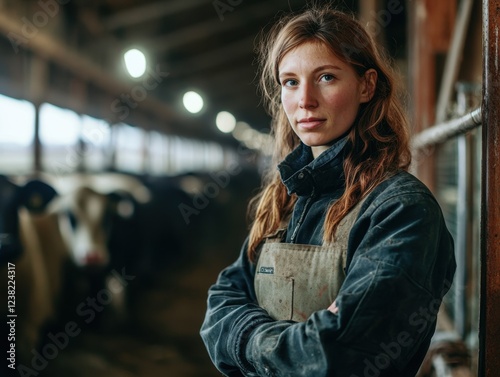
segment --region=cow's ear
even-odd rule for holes
[[[131,195],[125,192],[117,191],[107,194],[108,202],[108,209],[114,214],[122,218],[127,219],[131,218],[135,214],[137,204]]]
[[[22,255],[23,249],[19,237],[19,218],[18,214],[19,204],[19,186],[3,175],[0,175],[0,267],[5,266],[9,262],[16,262],[18,258]]]
[[[48,206],[58,195],[55,189],[46,183],[42,181],[38,180],[31,180],[24,185],[20,189],[20,204],[28,209],[31,213],[40,213],[45,212]]]

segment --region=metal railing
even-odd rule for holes
[[[411,145],[413,151],[415,152],[437,144],[439,144],[465,133],[481,125],[482,123],[482,109],[479,107],[471,112],[458,118],[434,125],[417,134],[412,138]]]

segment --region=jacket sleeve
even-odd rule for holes
[[[221,331],[217,336],[233,340],[226,345],[244,353],[231,358],[246,357],[233,365],[245,365],[247,376],[345,376],[349,377],[370,376],[414,376],[423,357],[435,329],[436,317],[442,298],[451,285],[455,267],[452,239],[445,226],[439,206],[429,194],[413,193],[396,196],[372,205],[358,219],[351,232],[349,247],[354,249],[354,256],[348,268],[346,279],[337,297],[338,315],[325,310],[315,312],[306,322],[270,321],[249,299],[250,295],[243,288],[237,289],[230,277],[231,273],[239,274],[237,266],[242,264],[241,260],[222,275],[217,286],[211,290],[211,310],[227,313],[225,318],[215,323]],[[231,296],[229,308],[212,295],[222,292],[226,286],[226,293]],[[235,325],[231,326],[227,320],[229,316]],[[244,335],[239,341],[232,338]]]
[[[253,287],[254,269],[246,257],[248,238],[243,245],[239,259],[221,272],[215,284],[209,289],[206,315],[200,331],[201,337],[216,368],[226,376],[257,376],[244,357],[246,341],[249,332],[260,324],[272,321],[265,310],[258,306]]]

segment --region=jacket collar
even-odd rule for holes
[[[313,157],[311,148],[302,143],[287,156],[278,166],[282,181],[286,187],[289,194],[295,193],[300,196],[316,194],[329,190],[334,190],[344,186],[343,162],[345,153],[341,153],[346,145],[347,141],[346,136],[337,141],[328,149],[315,159]]]

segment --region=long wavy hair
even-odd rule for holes
[[[273,157],[273,166],[284,159],[301,142],[289,124],[280,99],[279,64],[287,53],[303,43],[312,41],[321,43],[343,61],[351,65],[361,79],[368,69],[375,69],[378,75],[376,86],[372,99],[366,103],[361,104],[356,119],[349,132],[345,159],[343,165],[345,180],[345,190],[342,196],[328,207],[323,228],[323,240],[325,244],[333,242],[335,232],[340,221],[365,195],[386,178],[401,169],[407,170],[411,161],[406,115],[396,92],[394,75],[389,62],[384,59],[372,39],[361,25],[351,15],[329,8],[314,7],[296,15],[284,16],[259,43],[260,85],[267,109],[273,119],[272,130],[275,141]],[[295,195],[289,195],[276,169],[271,169],[265,178],[262,191],[250,202],[249,213],[253,220],[249,234],[248,258],[255,263],[258,248],[263,239],[276,231],[282,222],[289,217],[297,199]]]

